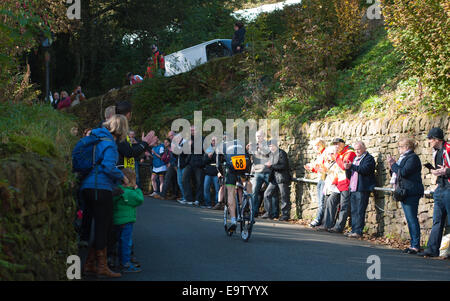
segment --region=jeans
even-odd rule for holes
[[[369,200],[370,192],[350,192],[351,214],[351,224],[352,232],[357,234],[362,235],[363,230],[365,225],[365,215]]]
[[[205,203],[206,206],[211,206],[212,204],[210,194],[210,189],[212,183],[214,185],[215,193],[215,197],[214,201],[216,205],[218,201],[218,198],[219,184],[218,177],[216,176],[205,175],[204,184],[204,191],[203,191]]]
[[[401,203],[406,218],[411,239],[410,247],[418,249],[420,248],[420,227],[418,219],[418,208],[420,197],[418,196],[411,196],[407,197],[406,201]]]
[[[340,232],[342,232],[344,228],[347,221],[347,219],[350,213],[350,191],[348,190],[346,191],[341,191],[340,198],[340,210],[338,218],[334,227],[334,229]]]
[[[270,174],[268,173],[255,173],[255,177],[252,180],[253,191],[252,192],[252,198],[253,216],[256,217],[259,210],[259,209],[261,202],[259,199],[259,193],[261,189],[262,184],[265,183],[269,186],[269,178]]]
[[[121,228],[119,242],[119,255],[120,261],[122,265],[125,265],[131,261],[132,236],[133,228],[133,223],[126,223],[128,224],[121,225]]]
[[[185,198],[183,186],[182,180],[184,171],[184,168],[178,168],[177,171],[177,181],[179,188],[181,192],[182,199],[185,200]]]
[[[290,218],[290,210],[289,187],[289,183],[282,183],[278,184],[274,183],[270,183],[266,190],[264,194],[264,206],[270,217],[274,218],[278,218],[279,214],[278,207],[278,200],[274,196],[278,187],[280,194],[281,208],[282,216],[285,217]]]
[[[444,228],[446,219],[448,224],[450,225],[450,185],[446,185],[445,187],[439,186],[435,191],[433,195],[434,200],[433,219],[433,223],[431,232],[428,240],[427,249],[432,255],[438,256],[442,238]]]
[[[324,216],[325,194],[324,196],[323,189],[326,183],[322,180],[319,180],[318,184],[317,185],[317,200],[318,204],[317,215],[315,219],[319,224],[321,223]]]

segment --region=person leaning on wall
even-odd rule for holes
[[[430,170],[432,174],[437,177],[437,188],[433,194],[434,201],[433,224],[432,228],[426,249],[417,255],[424,256],[435,257],[439,256],[439,250],[446,219],[449,226],[450,224],[450,144],[444,140],[444,134],[441,128],[434,128],[429,131],[427,137],[433,150],[433,169]]]
[[[390,169],[393,173],[391,179],[391,184],[394,184],[394,189],[400,184],[399,177],[401,177],[401,186],[406,192],[406,198],[401,204],[406,218],[411,239],[410,246],[402,252],[412,254],[417,254],[420,249],[420,227],[418,219],[418,212],[419,200],[424,194],[424,187],[422,183],[421,170],[422,167],[420,159],[414,151],[417,145],[413,139],[409,138],[401,138],[398,143],[398,148],[400,155],[399,159],[397,160],[390,156],[387,158],[387,162],[390,167]]]
[[[352,162],[343,164],[348,172],[347,176],[350,180],[350,197],[351,219],[351,232],[346,233],[345,236],[352,238],[359,238],[362,236],[365,223],[365,216],[370,194],[374,189],[376,185],[375,174],[375,166],[376,164],[374,158],[367,150],[365,144],[361,141],[359,141],[354,144],[356,155]]]
[[[317,186],[317,201],[318,207],[316,217],[310,224],[311,227],[315,227],[321,225],[324,214],[324,200],[325,198],[324,189],[326,174],[326,166],[325,168],[326,155],[325,148],[326,150],[326,145],[324,141],[318,138],[313,144],[314,148],[317,153],[317,158],[312,162],[305,165],[304,167],[307,171],[318,174],[319,180]]]

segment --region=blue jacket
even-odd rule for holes
[[[356,191],[361,192],[368,192],[373,191],[376,185],[375,172],[375,162],[374,157],[367,152],[367,153],[361,161],[358,166],[352,164],[352,165],[347,174],[347,178],[351,178],[351,174],[354,172],[358,172],[358,183]]]
[[[120,183],[124,176],[122,172],[116,167],[119,157],[117,146],[112,135],[110,133],[106,128],[97,128],[91,132],[101,138],[107,138],[112,140],[110,141],[102,141],[97,144],[95,152],[95,158],[96,162],[100,162],[83,181],[81,186],[81,190],[88,189],[99,189],[112,191],[115,186]]]
[[[166,164],[162,161],[163,160],[157,157],[158,156],[153,155],[153,166],[154,168],[158,168],[163,166]],[[164,151],[164,144],[160,144],[152,148],[156,153],[157,155],[161,157],[163,155]]]
[[[403,187],[406,189],[408,197],[413,196],[418,196],[422,197],[424,194],[424,187],[422,183],[421,173],[422,165],[419,157],[414,152],[410,152],[401,162],[399,166],[397,163],[392,165],[392,171],[396,173],[401,175],[403,183]]]

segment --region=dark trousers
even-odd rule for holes
[[[177,179],[177,171],[174,166],[170,166],[167,170],[165,175],[164,182],[161,194],[161,196],[166,197],[168,189],[172,190],[172,194],[176,195],[178,190]]]
[[[290,188],[288,183],[282,183],[278,184],[271,182],[268,186],[264,193],[264,206],[270,217],[274,218],[278,218],[279,214],[278,207],[278,201],[275,196],[278,188],[280,194],[281,212],[283,217],[290,218],[290,211],[291,205],[289,196],[290,194]]]
[[[186,202],[191,202],[198,201],[201,203],[203,199],[203,181],[204,173],[203,168],[191,166],[192,165],[187,165],[184,170],[182,178],[183,188]],[[195,200],[194,195],[192,190],[191,181],[194,180],[195,194]]]
[[[338,204],[340,199],[340,193],[332,192],[328,197],[326,200],[326,205],[324,213],[324,215],[322,223],[323,226],[328,229],[332,228],[335,222],[335,218]]]
[[[106,248],[110,239],[113,234],[112,228],[113,224],[113,199],[111,191],[106,190],[85,189],[83,192],[83,196],[86,203],[87,209],[90,213],[95,222],[94,239],[94,248],[97,250],[101,250]],[[97,197],[95,196],[97,191]]]
[[[433,219],[433,223],[431,232],[428,240],[427,249],[429,252],[436,256],[439,256],[439,250],[446,221],[446,219],[450,225],[450,185],[446,185],[445,187],[439,186],[435,191],[433,195],[434,200]]]
[[[351,214],[351,224],[352,232],[357,234],[362,235],[363,230],[365,225],[365,215],[369,200],[370,192],[350,192]]]
[[[340,195],[340,211],[335,225],[334,228],[336,231],[342,232],[344,228],[347,221],[347,219],[350,214],[351,205],[350,204],[350,193],[347,189],[347,191],[342,191]]]

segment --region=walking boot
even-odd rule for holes
[[[116,273],[110,270],[107,263],[107,257],[106,248],[101,250],[96,250],[97,265],[97,269],[96,274],[98,278],[117,278],[123,276],[119,273]]]
[[[90,249],[89,247],[88,255],[85,263],[83,267],[83,271],[84,275],[91,275],[96,274],[96,255],[95,250],[92,246]]]

